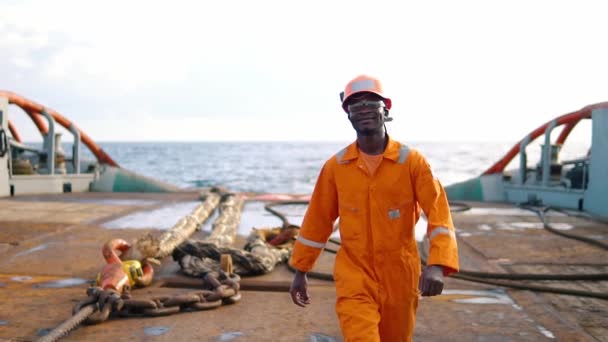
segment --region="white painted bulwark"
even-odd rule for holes
[[[493,174],[489,175],[485,175],[480,177],[481,187],[482,185],[483,199],[484,201],[493,202],[498,202],[505,201],[506,197],[504,188],[503,175],[501,174]]]
[[[505,184],[504,186],[506,198],[506,201],[512,203],[525,203],[539,201],[544,205],[578,210],[580,200],[584,197],[584,190],[574,189],[567,189],[563,187],[556,187],[558,186],[549,187],[526,185],[509,185]]]
[[[7,151],[4,155],[0,157],[0,197],[10,196],[9,173],[9,169],[10,151]],[[0,138],[5,140],[0,143],[8,149],[8,139],[7,141],[8,133],[8,99],[4,97],[0,97],[0,131],[4,131]]]
[[[594,214],[608,219],[608,137],[608,109],[597,109],[592,112],[592,143],[589,173],[589,183],[584,198],[584,209]]]
[[[61,175],[58,174],[54,175],[15,175],[10,179],[10,183],[13,187],[14,191],[14,195],[37,194],[59,193],[68,192],[88,192],[91,184],[95,178],[95,174],[77,174]],[[66,191],[66,186],[69,187],[69,191]]]
[[[99,177],[95,181],[91,186],[91,191],[96,192],[112,192],[116,176],[119,172],[118,168],[107,166],[109,165],[102,165],[101,168]]]

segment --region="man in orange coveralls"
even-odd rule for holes
[[[423,155],[389,137],[384,124],[392,119],[389,115],[392,100],[385,96],[380,81],[370,76],[362,75],[350,81],[341,95],[343,108],[357,134],[357,140],[326,161],[320,173],[290,261],[296,271],[290,291],[293,302],[303,308],[310,303],[306,273],[312,269],[332,231],[335,220],[339,217],[341,247],[336,257],[334,274],[337,296],[336,309],[345,341],[408,341],[412,339],[419,296],[432,296],[441,294],[443,287],[443,277],[458,271],[458,255],[455,234],[446,193]],[[428,220],[427,235],[431,243],[427,265],[422,273],[414,233],[414,228],[422,209]]]

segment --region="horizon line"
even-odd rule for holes
[[[166,140],[94,140],[95,143],[347,143],[349,144],[357,140],[356,139],[348,140],[305,140],[301,139],[287,140],[253,140],[238,139],[230,140],[226,139],[216,140],[174,140],[168,139]],[[405,143],[469,143],[500,143],[515,144],[519,142],[515,140],[486,140],[482,139],[476,140],[450,140],[428,140],[424,139],[418,140],[413,140],[395,139],[398,141]],[[23,143],[42,143],[42,138],[41,140],[31,141],[23,141]],[[64,141],[61,143],[68,144],[72,143],[72,141]],[[585,141],[573,140],[571,142],[583,142]]]

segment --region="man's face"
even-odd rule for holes
[[[371,93],[364,93],[358,96],[356,95],[348,99],[347,109],[350,122],[359,135],[372,135],[382,130],[384,122],[385,105],[380,97]]]

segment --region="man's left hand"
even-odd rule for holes
[[[443,275],[443,267],[439,265],[430,265],[425,267],[420,278],[419,283],[419,290],[422,296],[433,296],[441,294],[444,286]]]

